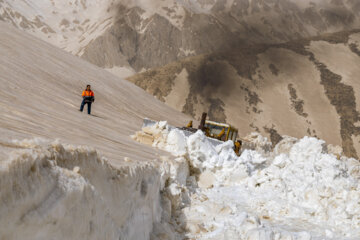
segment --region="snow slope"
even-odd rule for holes
[[[127,136],[139,128],[144,117],[156,119],[167,119],[175,125],[184,125],[188,118],[163,104],[152,96],[147,94],[141,89],[126,81],[118,78],[103,70],[31,36],[23,33],[5,24],[1,24],[0,36],[1,44],[0,54],[1,110],[0,122],[2,127],[0,131],[0,140],[5,141],[15,137],[19,138],[32,137],[59,138],[73,144],[84,144],[94,147],[109,155],[105,156],[120,162],[126,157],[147,160],[152,157],[147,149],[139,153],[137,148]],[[96,100],[93,106],[93,116],[89,116],[85,113],[81,114],[78,110],[82,99],[81,93],[87,84],[91,84],[94,91]],[[129,155],[124,155],[124,149]]]
[[[174,125],[183,125],[189,120],[186,116],[168,107],[136,86],[68,53],[4,23],[0,23],[0,196],[0,239],[148,239],[155,223],[161,221],[160,191],[164,186],[164,171],[160,171],[161,158],[170,154],[136,143],[128,136],[141,127],[143,117],[169,119]],[[92,116],[78,111],[81,100],[81,92],[86,84],[91,84],[96,97]]]

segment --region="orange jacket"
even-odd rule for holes
[[[92,90],[88,91],[89,90],[84,90],[82,94],[82,97],[94,97],[94,94]]]

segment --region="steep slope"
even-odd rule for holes
[[[69,143],[92,146],[103,152],[112,155],[106,156],[112,159],[122,161],[124,157],[131,157],[148,160],[155,156],[145,149],[139,152],[128,136],[141,126],[143,117],[159,119],[167,119],[175,125],[184,124],[188,118],[150,96],[141,89],[126,81],[118,78],[107,72],[41,41],[13,29],[5,24],[1,24],[1,54],[0,59],[1,103],[1,139],[20,138],[36,136],[50,138],[60,138]],[[88,83],[92,85],[96,95],[96,101],[93,105],[93,116],[88,116],[78,111],[81,100],[81,92]]]
[[[169,0],[142,1],[128,0],[107,0],[103,1],[87,0],[46,1],[40,4],[33,0],[0,0],[0,19],[10,22],[14,25],[79,56],[97,65],[108,69],[116,74],[124,75],[123,68],[127,70],[127,75],[140,70],[162,65],[186,57],[221,50],[230,49],[243,43],[275,43],[332,32],[359,27],[359,2],[353,0],[341,1],[255,0],[201,0],[191,1]]]
[[[280,135],[289,135],[299,137],[306,135],[319,137],[330,143],[342,146],[348,156],[357,157],[360,152],[359,135],[359,86],[358,79],[359,71],[357,67],[360,63],[359,44],[360,37],[359,30],[328,35],[307,40],[302,40],[276,45],[248,45],[228,51],[193,57],[128,78],[132,81],[171,106],[198,119],[203,111],[209,112],[210,118],[219,121],[226,121],[238,127],[243,136],[254,130],[258,131],[270,137],[274,144],[281,140]]]

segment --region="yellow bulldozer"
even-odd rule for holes
[[[203,113],[202,116],[200,124],[198,128],[193,128],[193,124],[191,120],[186,127],[180,128],[191,132],[195,132],[199,129],[203,131],[207,137],[221,141],[225,142],[226,141],[230,140],[234,142],[234,150],[237,155],[240,155],[240,153],[242,142],[241,140],[237,139],[238,131],[236,128],[228,124],[224,123],[215,122],[215,121],[206,120],[207,114],[208,113]]]
[[[214,121],[206,120],[207,114],[203,112],[200,124],[198,128],[194,128],[191,120],[186,127],[177,127],[169,126],[170,129],[175,128],[182,130],[186,136],[188,136],[194,133],[199,130],[203,131],[210,141],[214,146],[221,144],[221,143],[229,140],[233,141],[234,145],[234,150],[237,155],[240,155],[240,152],[242,144],[242,140],[237,139],[238,130],[229,124],[216,122]],[[156,121],[148,119],[144,119],[143,127],[151,126],[157,123]]]

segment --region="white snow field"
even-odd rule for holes
[[[159,169],[168,153],[135,142],[129,136],[141,127],[143,118],[167,119],[175,125],[185,125],[189,118],[165,105],[136,86],[68,53],[4,23],[0,23],[0,239],[129,239],[148,239],[155,224],[161,220],[160,194],[163,178]],[[91,84],[95,94],[92,116],[78,111],[82,99],[81,94],[87,83]]]
[[[247,143],[249,149],[245,149],[238,158],[232,149],[233,143],[229,141],[215,147],[211,144],[201,131],[187,137],[178,129],[170,129],[164,121],[153,126],[144,128],[133,137],[139,141],[170,152],[177,157],[177,161],[188,167],[178,167],[169,183],[169,195],[181,199],[183,204],[173,216],[180,229],[186,229],[186,236],[190,239],[216,239],[299,240],[322,239],[360,239],[360,187],[359,183],[360,173],[360,165],[358,161],[341,156],[338,150],[331,145],[327,146],[324,141],[315,138],[305,137],[301,139],[286,137],[272,151],[266,138],[254,133],[247,137],[251,144]],[[189,168],[194,175],[189,176]],[[194,180],[195,175],[198,181]]]

